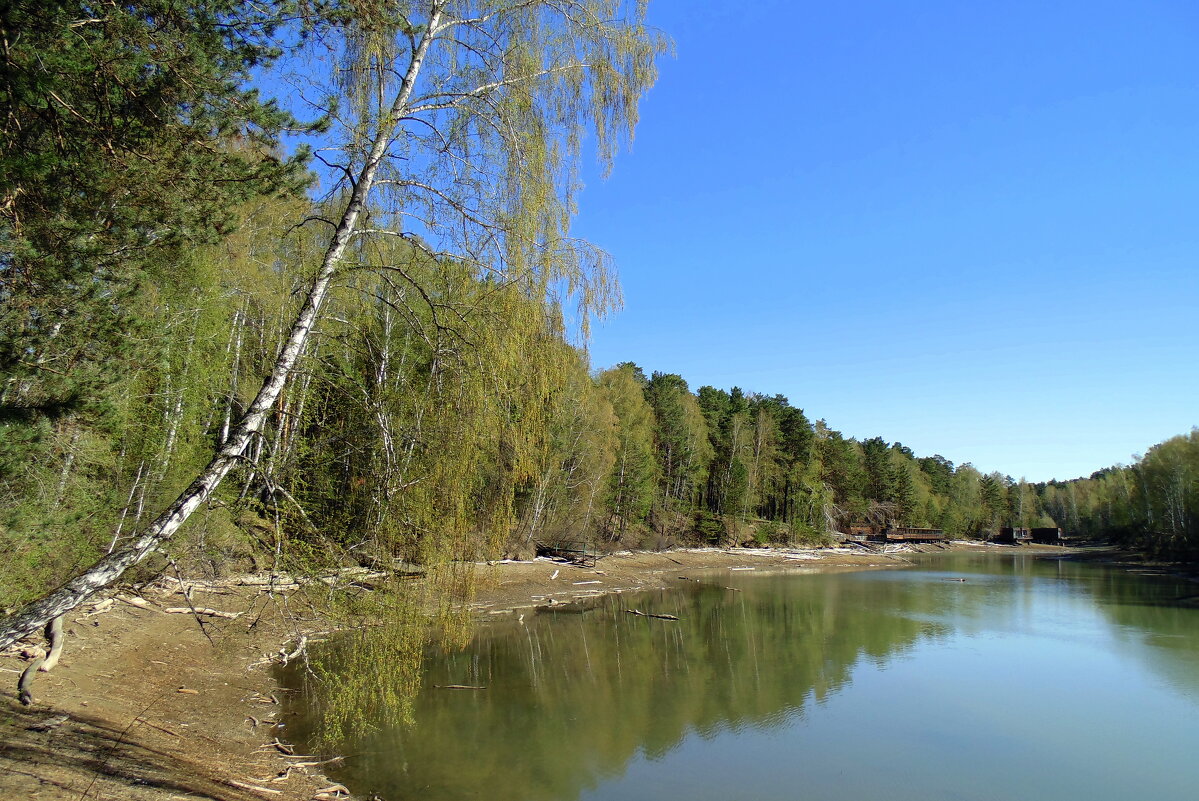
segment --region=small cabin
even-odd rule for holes
[[[940,529],[909,527],[893,527],[886,530],[885,536],[887,541],[921,542],[936,542],[945,540],[944,531]]]
[[[1061,544],[1064,539],[1061,527],[1035,527],[1031,529],[1032,541],[1041,544]]]
[[[991,541],[1006,544],[1018,544],[1032,542],[1032,530],[1028,528],[1018,527],[1002,527],[998,535]]]

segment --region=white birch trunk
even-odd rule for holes
[[[416,80],[442,15],[441,3],[434,3],[429,23],[411,58],[388,115],[381,119],[369,153],[359,173],[348,202],[303,304],[272,370],[244,415],[230,430],[229,437],[207,465],[179,497],[128,544],[112,551],[65,585],[20,610],[0,624],[0,650],[40,629],[53,619],[79,605],[97,591],[115,582],[123,573],[170,539],[191,514],[208,500],[225,476],[233,469],[250,442],[261,429],[297,361],[314,326],[332,280],[353,237],[394,130],[406,112]]]

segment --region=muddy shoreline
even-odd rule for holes
[[[92,601],[68,616],[66,648],[60,665],[34,684],[35,705],[23,708],[16,699],[16,681],[25,663],[17,654],[0,655],[0,793],[9,798],[157,801],[186,798],[231,801],[271,798],[287,801],[344,797],[339,786],[322,774],[318,758],[287,752],[281,697],[273,669],[301,637],[329,629],[328,621],[298,593],[234,579],[192,593],[190,607],[238,615],[234,618],[166,612],[189,604],[177,587],[159,585]],[[734,570],[797,574],[907,567],[910,551],[874,552],[842,548],[809,550],[707,549],[611,554],[591,567],[550,560],[487,563],[476,566],[478,592],[472,608],[477,621],[497,620],[539,607],[583,601],[604,594],[657,590],[680,586],[713,571]],[[948,550],[1012,553],[1013,547],[955,543]],[[1063,554],[1066,549],[1020,547],[1019,552]]]

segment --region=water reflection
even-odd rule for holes
[[[1093,595],[1099,609],[1111,624],[1111,636],[1122,644],[1128,654],[1136,658],[1173,688],[1193,699],[1199,700],[1199,665],[1195,662],[1199,652],[1199,609],[1195,602],[1199,586],[1167,576],[1146,575],[1141,576],[1118,570],[1097,571],[1082,565],[1063,563],[1063,572]]]
[[[1097,641],[1115,641],[1194,698],[1199,684],[1192,666],[1199,651],[1199,611],[1170,601],[1186,591],[1174,581],[1148,580],[1069,562],[954,555],[899,571],[798,577],[726,575],[716,584],[660,595],[600,599],[593,608],[557,610],[483,628],[467,650],[431,659],[411,727],[389,729],[346,748],[355,753],[341,779],[388,799],[495,799],[499,801],[568,801],[592,794],[636,765],[669,760],[684,743],[692,761],[708,741],[725,749],[751,731],[759,744],[787,732],[789,746],[834,760],[879,738],[900,738],[928,749],[975,747],[983,760],[1004,742],[1013,752],[1029,737],[1014,733],[1018,712],[989,702],[990,689],[1010,678],[1051,684],[1077,667],[1061,663],[1071,648],[1087,654]],[[858,672],[878,683],[888,670],[898,670],[906,688],[944,699],[945,715],[896,700],[892,709],[874,709],[880,720],[848,732],[837,728],[854,719],[848,710],[809,726],[806,718],[847,688]],[[851,798],[829,777],[827,796],[819,794],[819,766],[804,768],[810,797]],[[679,616],[677,622],[635,616],[622,611],[629,607]],[[486,690],[437,689],[436,685],[485,686]],[[886,782],[858,787],[858,792],[880,792]],[[955,731],[952,721],[969,719],[969,730]],[[959,672],[975,681],[950,684]],[[940,781],[954,772],[937,768]],[[305,737],[302,718],[296,738]]]

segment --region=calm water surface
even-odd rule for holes
[[[1199,593],[1195,585],[1065,561],[986,555],[940,555],[904,570],[813,575],[712,574],[711,585],[671,593],[607,598],[590,611],[550,612],[484,627],[466,651],[431,659],[412,726],[383,730],[362,744],[336,777],[359,793],[375,792],[388,801],[578,801],[968,800],[1050,799],[1192,801],[1199,797],[1199,610],[1178,600]],[[622,612],[630,607],[679,615],[680,622],[641,618]],[[433,684],[487,685],[487,691],[438,691]],[[290,736],[302,740],[306,723],[301,718]]]

